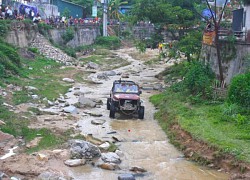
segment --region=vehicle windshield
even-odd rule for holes
[[[129,93],[137,93],[139,92],[138,87],[137,85],[131,84],[115,84],[114,88],[114,92],[118,92],[122,93],[120,92]]]

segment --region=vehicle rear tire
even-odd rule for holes
[[[110,109],[111,98],[107,98],[107,110],[111,110]]]
[[[144,119],[144,110],[145,110],[144,106],[141,106],[138,112],[138,115],[139,119]]]
[[[115,118],[115,106],[111,101],[110,106],[110,112],[109,117],[111,118]]]

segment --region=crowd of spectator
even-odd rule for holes
[[[60,17],[62,16],[56,16],[58,17],[51,16],[53,17],[50,17],[46,19],[45,18],[45,23],[53,26],[58,27],[65,26],[63,27],[74,26],[82,25],[86,24],[89,25],[98,24],[100,23],[100,19],[98,18],[74,18],[71,16],[68,18],[64,16]]]
[[[19,20],[30,19],[35,23],[37,23],[42,20],[41,19],[40,14],[38,13],[35,14],[34,10],[33,10],[29,8],[25,8],[23,7],[19,10],[16,8],[14,8],[9,5],[5,6],[6,5],[0,5],[0,19],[14,19]]]
[[[64,27],[82,25],[90,25],[99,24],[100,22],[100,18],[73,18],[72,16],[68,17],[62,16],[52,16],[48,18],[42,18],[39,13],[34,11],[34,9],[29,8],[22,6],[21,6],[18,8],[14,8],[9,5],[5,6],[6,5],[0,5],[0,19],[11,19],[20,20],[29,19],[36,23],[42,22],[55,27]]]

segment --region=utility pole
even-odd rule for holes
[[[107,19],[108,5],[108,0],[104,0],[100,1],[103,3],[103,36],[108,36],[107,29]]]

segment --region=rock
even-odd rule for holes
[[[70,167],[75,167],[80,166],[86,164],[86,160],[84,159],[69,159],[71,160],[67,160],[63,163],[66,165]]]
[[[149,87],[143,86],[142,89],[145,90],[154,90],[154,87],[151,87],[147,86]]]
[[[81,158],[87,159],[91,159],[102,156],[101,155],[101,153],[98,147],[95,145],[86,141],[82,140],[81,140],[73,139],[75,140],[70,140],[69,143],[70,149],[71,159],[83,159]]]
[[[68,177],[62,176],[55,173],[49,172],[44,172],[40,174],[37,178],[39,180],[69,180],[72,178]]]
[[[78,111],[76,107],[72,105],[64,108],[63,107],[63,111],[67,113],[76,114],[78,113]]]
[[[97,78],[100,79],[104,80],[108,80],[109,78],[106,73],[101,73],[97,75]]]
[[[109,153],[104,153],[100,154],[103,156],[101,157],[104,162],[115,163],[120,163],[121,162],[120,158],[117,154],[112,152],[107,152]]]
[[[35,99],[39,99],[39,96],[37,95],[32,95],[32,97],[31,95],[32,99],[37,100]]]
[[[49,159],[49,157],[48,156],[44,154],[38,153],[37,155],[37,159],[40,161],[48,161]]]
[[[55,104],[53,102],[48,100],[49,101],[47,101],[49,106],[53,106]]]
[[[118,150],[115,151],[115,152],[119,157],[123,157],[124,155],[124,153],[122,151]]]
[[[1,120],[0,120],[0,126],[5,125],[7,124],[3,121]]]
[[[59,113],[57,110],[53,109],[39,109],[39,115],[47,115],[45,114],[52,115],[58,115]]]
[[[143,169],[145,168],[135,166],[133,167],[132,167],[128,170],[138,173],[147,172],[147,170]]]
[[[9,108],[13,108],[15,107],[6,103],[3,103],[3,105]]]
[[[3,180],[1,178],[9,178],[8,175],[7,175],[4,173],[0,171],[0,176],[0,180]]]
[[[122,74],[121,77],[122,78],[129,78],[129,75],[125,73],[126,74]]]
[[[92,108],[96,106],[96,103],[90,99],[88,98],[83,97],[85,96],[80,96],[78,100],[78,103],[79,107],[83,108],[84,107],[92,107]]]
[[[102,144],[98,147],[103,149],[105,150],[108,150],[110,146],[110,143],[106,142]]]
[[[38,90],[36,87],[30,86],[25,86],[25,90],[26,89],[29,91]]]
[[[86,112],[84,113],[91,115],[89,116],[98,117],[104,116],[103,115],[97,112]]]
[[[58,102],[61,103],[65,103],[67,101],[63,98],[65,97],[63,97],[57,98]]]
[[[108,76],[115,76],[116,74],[116,72],[114,71],[107,71],[104,73]]]
[[[74,94],[76,96],[84,96],[85,93],[82,91],[75,91]]]
[[[64,78],[62,80],[65,82],[72,83],[76,82],[72,79],[70,78]]]
[[[120,169],[120,168],[117,164],[113,163],[102,163],[104,164],[99,164],[96,166],[106,170],[113,170]]]
[[[163,88],[162,84],[155,84],[153,87],[154,91],[155,90],[161,91]]]
[[[11,176],[10,180],[22,180],[20,178],[12,177]]]
[[[94,119],[96,120],[92,120],[91,123],[91,124],[98,125],[103,125],[106,121],[107,120],[98,119]]]
[[[36,138],[29,142],[26,146],[28,148],[32,148],[38,146],[39,142],[41,141],[42,137],[36,137]]]
[[[131,174],[122,174],[118,176],[118,180],[135,180],[135,177]]]
[[[99,65],[95,63],[91,62],[90,61],[87,65],[87,68],[90,69],[98,69],[99,67]]]

